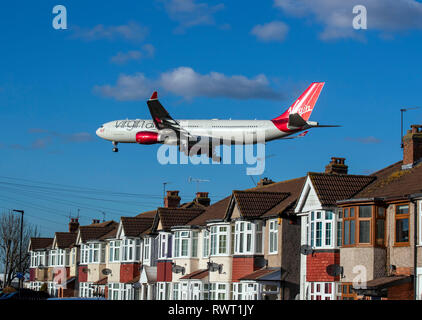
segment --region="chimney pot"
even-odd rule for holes
[[[267,177],[265,177],[259,181],[257,185],[257,187],[260,187],[274,183],[274,181],[273,181]]]
[[[92,222],[92,224],[96,224],[100,223],[100,220],[98,219],[93,219]]]
[[[345,158],[337,157],[333,157],[332,156],[331,161],[325,168],[325,173],[330,174],[347,174],[348,172],[348,167],[345,163]]]
[[[209,193],[207,192],[197,192],[196,195],[195,201],[200,204],[201,204],[205,206],[209,206],[211,201],[209,197]]]
[[[79,223],[78,220],[80,219],[76,218],[71,218],[69,224],[69,232],[76,232],[79,227]]]

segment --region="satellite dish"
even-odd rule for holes
[[[208,262],[208,269],[211,273],[212,272],[218,271],[220,275],[222,272],[223,266],[224,265],[211,262],[212,263]]]
[[[340,276],[338,275],[343,275],[343,267],[337,264],[331,264],[326,267],[326,271],[328,275],[335,277]]]
[[[102,274],[104,275],[108,275],[112,273],[112,270],[107,268],[106,268],[102,270]]]
[[[185,268],[181,266],[177,265],[173,265],[172,268],[172,272],[175,273],[182,273],[183,276],[185,272]]]
[[[301,254],[306,255],[313,254],[314,251],[310,245],[302,245],[300,249]]]

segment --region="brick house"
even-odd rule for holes
[[[373,174],[376,179],[366,188],[353,197],[337,202],[343,211],[343,241],[340,253],[340,263],[344,270],[344,277],[342,281],[343,298],[354,299],[358,298],[371,299],[421,299],[421,238],[422,142],[421,126],[413,125],[403,140],[403,160],[389,166]]]
[[[30,238],[28,250],[30,257],[30,267],[29,271],[30,275],[29,284],[29,288],[38,291],[40,290],[42,285],[48,283],[48,254],[55,238]]]
[[[330,272],[330,268],[340,265],[340,257],[342,212],[335,202],[339,200],[353,196],[363,189],[377,178],[369,176],[348,174],[348,167],[345,163],[345,159],[333,157],[323,173],[308,173],[295,210],[296,214],[301,218],[301,246],[309,246],[308,254],[301,254],[300,275],[300,300],[336,300],[341,296],[340,273]]]

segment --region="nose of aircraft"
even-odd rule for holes
[[[104,127],[102,126],[96,130],[96,135],[102,138],[103,136],[104,131]]]

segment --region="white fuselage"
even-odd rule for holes
[[[288,136],[297,132],[298,130],[289,131],[285,132],[276,127],[272,121],[268,120],[177,120],[181,128],[193,136],[207,137],[217,139],[229,144],[241,143],[246,144],[254,144],[258,142],[264,142],[282,138]],[[99,128],[96,132],[98,136],[106,140],[121,143],[136,143],[136,134],[139,132],[159,132],[155,126],[153,120],[134,119],[136,120],[117,120],[106,123]]]

